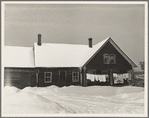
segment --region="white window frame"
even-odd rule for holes
[[[104,60],[104,64],[109,64],[110,62],[110,58],[109,54],[104,54],[103,57]],[[105,59],[106,57],[108,61],[106,63]]]
[[[52,81],[52,72],[44,72],[44,83],[51,83]],[[50,81],[46,81],[48,80],[46,78],[50,79]],[[49,75],[47,77],[47,74],[51,74]]]
[[[107,53],[103,55],[104,64],[116,64],[116,55],[114,54],[107,54]],[[105,63],[105,59],[106,57],[108,61],[106,62]],[[111,63],[111,60],[114,60],[114,63]],[[115,58],[112,58],[113,57]]]
[[[79,72],[73,72],[72,73],[72,82],[79,82]],[[74,73],[76,74],[74,77]]]
[[[114,60],[114,63],[109,63],[112,64],[116,64],[116,55],[114,54],[110,54],[110,59],[111,60],[109,61]],[[115,57],[113,59],[111,57]]]

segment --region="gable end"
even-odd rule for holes
[[[98,53],[98,52],[102,51],[100,50],[103,49],[104,45],[105,46],[109,41],[119,53],[133,66],[131,67],[137,67],[137,65],[125,54],[113,40],[109,37],[109,39],[100,47],[99,48],[88,60],[89,61],[85,61],[87,62],[82,66],[84,67],[95,57]]]

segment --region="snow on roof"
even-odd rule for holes
[[[86,55],[91,49],[86,45],[79,45],[63,44],[59,44],[49,43],[51,44],[44,43],[43,42],[41,46],[38,46],[35,42],[34,47],[35,45],[35,66],[38,67],[79,67],[80,65],[80,59],[81,61],[83,57],[84,59],[84,55]]]
[[[4,67],[34,67],[34,61],[33,52],[33,48],[31,47],[24,47],[8,46],[4,46]]]
[[[98,53],[107,42],[110,42],[123,56],[132,66],[136,67],[136,64],[120,49],[112,39],[108,37],[108,38],[102,41],[95,45],[91,48],[87,45],[82,45],[64,44],[46,43],[42,43],[41,47],[40,45],[39,47],[37,43],[34,43],[34,47],[33,48],[29,47],[19,47],[9,46],[5,46],[5,60],[4,58],[5,63],[4,66],[7,67],[82,67],[86,64],[94,57],[96,53]],[[33,54],[34,52],[34,56]]]
[[[44,43],[43,42],[41,46],[38,46],[37,43],[34,43],[35,55],[35,66],[38,67],[79,67],[83,66],[84,63],[100,48],[108,39],[105,40],[93,46],[93,48],[89,48],[89,46],[87,45],[80,45],[64,44]]]
[[[93,54],[94,56],[96,52],[97,54],[97,50],[98,51],[105,45],[103,44],[107,44],[105,43],[109,40],[109,36],[108,38],[100,42],[93,46],[92,50],[88,53],[84,59],[85,60],[82,60],[81,66],[82,66],[91,59],[92,56],[93,58]]]

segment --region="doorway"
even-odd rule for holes
[[[67,77],[67,72],[62,70],[63,71],[59,71],[59,86],[64,86],[68,83],[66,83]]]

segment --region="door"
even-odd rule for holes
[[[66,83],[67,75],[66,77],[67,72],[65,71],[59,71],[59,85],[61,86],[65,86],[66,84]]]
[[[109,69],[108,74],[110,82],[110,85],[113,86],[114,84],[113,72],[114,71],[110,70]]]
[[[43,72],[39,72],[37,78],[38,76],[37,85],[39,87],[43,87],[44,85],[44,73]]]

